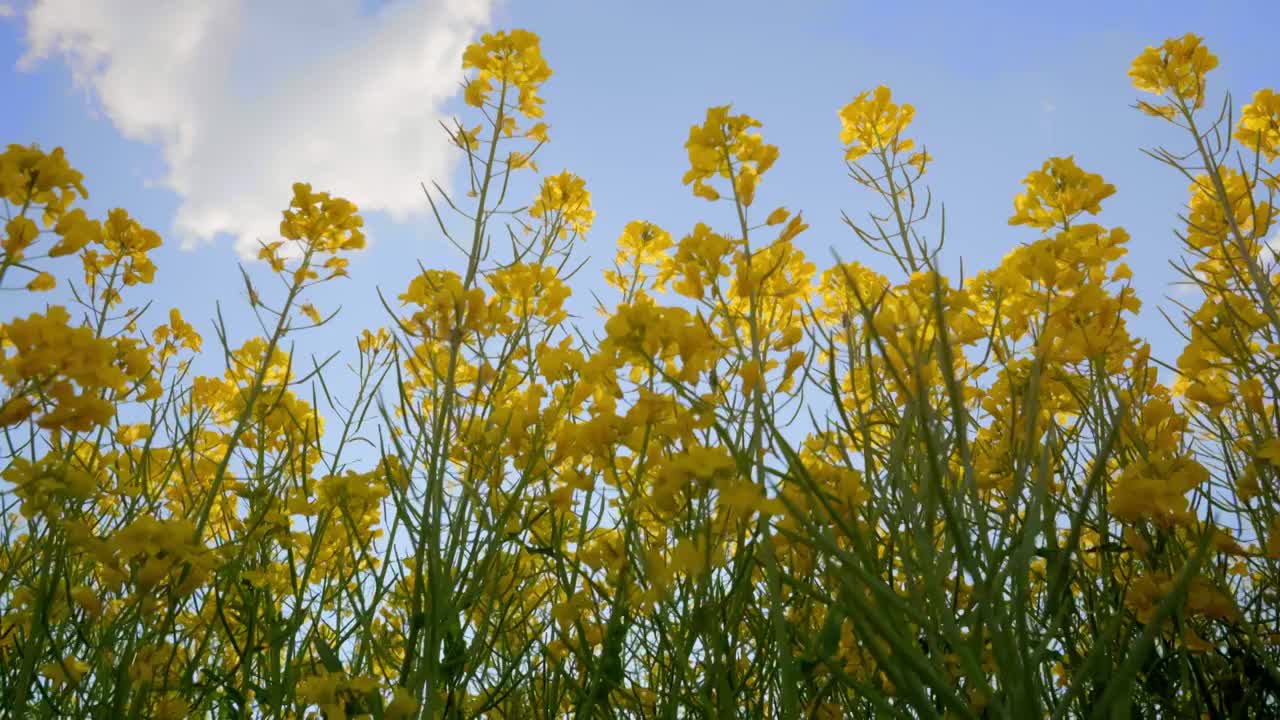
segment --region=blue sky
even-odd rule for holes
[[[936,158],[928,179],[948,216],[947,270],[990,268],[1033,231],[1006,226],[1020,179],[1049,156],[1074,154],[1079,164],[1118,186],[1099,221],[1131,231],[1130,262],[1144,310],[1134,330],[1153,340],[1158,355],[1172,362],[1180,348],[1157,307],[1165,305],[1179,243],[1173,234],[1186,182],[1139,151],[1160,142],[1181,147],[1182,138],[1129,107],[1138,96],[1125,74],[1130,61],[1144,46],[1187,32],[1201,33],[1222,64],[1209,76],[1212,102],[1229,90],[1241,105],[1257,88],[1280,86],[1274,46],[1280,3],[1077,3],[649,2],[543,2],[295,0],[272,4],[49,1],[10,4],[10,17],[0,18],[0,139],[62,147],[86,178],[93,213],[123,206],[169,241],[157,254],[158,280],[135,299],[179,306],[211,342],[215,299],[220,299],[237,342],[256,333],[244,308],[236,246],[287,204],[292,179],[361,201],[374,243],[351,264],[352,277],[312,298],[323,312],[343,305],[340,320],[303,341],[304,351],[352,343],[354,329],[384,324],[376,287],[394,298],[419,267],[455,264],[457,255],[436,231],[416,183],[435,179],[450,184],[449,157],[437,121],[464,109],[455,96],[460,48],[482,30],[523,26],[538,33],[555,74],[543,89],[553,141],[540,157],[544,172],[569,168],[586,179],[597,209],[596,226],[579,251],[592,260],[575,282],[575,307],[593,327],[590,304],[622,226],[634,218],[655,221],[679,238],[700,220],[731,228],[730,209],[695,199],[679,181],[687,162],[682,142],[709,105],[729,103],[763,121],[766,140],[781,147],[781,159],[762,184],[758,204],[803,210],[812,227],[799,242],[823,268],[834,248],[843,258],[870,260],[840,220],[841,210],[860,217],[871,200],[847,179],[839,148],[837,110],[859,91],[887,83],[897,99],[917,106],[912,135]],[[59,298],[58,293],[34,298],[5,297],[4,317]],[[76,273],[75,262],[52,268],[61,279]],[[34,47],[42,57],[18,67]]]

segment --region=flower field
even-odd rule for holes
[[[406,287],[383,290],[385,313],[328,363],[293,352],[296,340],[331,322],[352,256],[367,245],[361,213],[335,189],[297,183],[278,228],[223,302],[247,303],[260,328],[189,318],[146,297],[161,237],[118,208],[97,219],[82,208],[92,184],[63,152],[14,143],[0,155],[0,298],[59,290],[70,301],[0,318],[0,708],[4,717],[183,718],[872,718],[1278,718],[1280,713],[1280,259],[1273,247],[1280,179],[1280,94],[1263,88],[1237,106],[1210,82],[1218,60],[1195,34],[1141,50],[1131,65],[1137,111],[1178,129],[1179,146],[1144,150],[1187,183],[1186,206],[1167,208],[1186,284],[1167,317],[1184,340],[1177,357],[1159,358],[1141,336],[1124,228],[1104,224],[1113,185],[1067,156],[1031,164],[1006,220],[1026,234],[995,268],[959,274],[938,266],[947,224],[928,184],[934,161],[913,128],[914,108],[883,85],[848,97],[837,122],[852,188],[877,204],[866,219],[845,218],[851,239],[834,259],[807,257],[794,242],[808,227],[800,210],[773,205],[769,173],[780,153],[760,122],[730,106],[713,107],[689,129],[684,185],[707,205],[707,221],[676,231],[639,218],[624,226],[595,318],[572,317],[567,306],[594,218],[587,181],[569,172],[541,174],[537,158],[552,136],[540,91],[552,74],[534,33],[518,30],[487,34],[463,53],[465,111],[447,129],[463,168],[462,188],[427,190],[440,236],[462,255],[456,270],[426,264]],[[199,358],[215,358],[225,371],[201,376]]]

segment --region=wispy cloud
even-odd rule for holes
[[[28,50],[20,64],[27,67],[53,57],[67,61],[76,83],[89,91],[123,136],[159,146],[168,167],[162,183],[180,196],[174,227],[186,246],[230,234],[241,253],[252,254],[259,241],[277,238],[279,213],[297,179],[348,197],[366,210],[382,210],[399,219],[424,209],[419,180],[448,174],[451,156],[438,125],[441,104],[459,91],[461,51],[488,20],[490,0],[410,0],[386,3],[370,13],[359,0],[282,0],[266,3],[243,0],[38,0],[25,11]]]

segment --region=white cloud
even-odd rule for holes
[[[290,198],[292,182],[301,180],[354,201],[364,210],[383,210],[398,220],[425,209],[419,181],[448,175],[452,157],[439,126],[441,103],[458,92],[461,52],[488,20],[490,0],[409,0],[385,3],[370,12],[361,0],[126,0],[37,0],[26,13],[29,48],[22,67],[55,56],[68,62],[77,83],[91,92],[123,136],[160,146],[168,168],[162,182],[181,198],[174,226],[186,246],[226,233],[234,237],[238,251],[252,255],[259,241],[278,238],[279,214]]]

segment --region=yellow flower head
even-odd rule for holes
[[[651,222],[636,220],[627,224],[618,240],[618,249],[615,261],[615,269],[605,271],[606,282],[625,293],[630,287],[642,292],[652,287],[660,290],[665,289],[671,262],[669,251],[674,244],[669,233]],[[650,273],[654,269],[658,270],[656,276]]]
[[[1205,89],[1205,75],[1218,65],[1218,59],[1202,43],[1202,38],[1192,33],[1179,38],[1166,40],[1159,48],[1147,47],[1132,63],[1129,74],[1138,89],[1158,95],[1172,92],[1177,99],[1191,103],[1196,108],[1203,106]]]
[[[478,75],[467,83],[465,94],[466,103],[476,107],[483,106],[492,91],[494,82],[518,90],[518,110],[528,118],[537,118],[543,115],[542,100],[537,94],[539,86],[553,73],[542,57],[538,35],[526,30],[517,29],[509,32],[502,31],[483,35],[480,42],[467,47],[463,56],[463,69],[478,69]]]
[[[56,286],[56,280],[52,274],[48,272],[40,272],[27,283],[27,289],[34,292],[39,292],[53,290]]]
[[[83,175],[69,165],[60,146],[49,153],[45,153],[35,146],[26,146],[11,144],[0,156],[0,198],[19,208],[27,205],[45,208],[44,219],[47,226],[56,221],[74,200],[76,195],[87,199],[87,192],[82,183]]]
[[[817,318],[834,326],[850,322],[880,303],[890,284],[886,277],[857,262],[849,262],[830,268],[821,274],[818,291],[823,301],[817,311]]]
[[[153,280],[157,268],[148,256],[149,251],[159,248],[163,241],[156,232],[143,227],[124,210],[117,208],[109,212],[107,221],[102,224],[98,240],[104,249],[102,253],[87,249],[82,255],[85,272],[85,281],[92,287],[97,285],[99,276],[111,273],[111,268],[117,267],[125,285],[150,284]],[[114,291],[109,294],[104,291],[108,305],[118,304],[120,297]],[[98,234],[99,230],[88,225],[84,230],[89,233]]]
[[[1247,147],[1266,156],[1269,161],[1275,161],[1280,154],[1280,95],[1269,89],[1263,89],[1256,92],[1251,103],[1244,106],[1234,137]]]
[[[476,287],[464,288],[461,276],[451,271],[430,269],[412,279],[406,291],[399,296],[402,302],[419,307],[409,319],[415,334],[438,339],[449,337],[460,318],[461,328],[469,332],[488,332],[491,327],[484,291]],[[463,312],[458,316],[459,308]]]
[[[703,299],[707,286],[714,286],[720,277],[727,277],[730,273],[730,259],[740,243],[715,232],[706,224],[698,223],[690,234],[681,239],[669,269],[663,273],[677,278],[672,287],[680,294],[695,299]]]
[[[317,252],[335,253],[341,250],[357,250],[365,247],[365,237],[361,229],[364,220],[357,214],[357,206],[348,200],[332,196],[324,192],[314,193],[308,183],[294,183],[294,195],[289,208],[284,211],[280,229],[281,235],[286,239],[301,242],[308,246],[313,246]]]
[[[560,238],[566,237],[570,231],[579,236],[584,236],[591,227],[595,214],[591,207],[591,197],[585,186],[585,181],[567,170],[559,174],[546,177],[534,202],[529,211],[532,217],[544,220],[554,228],[555,235]]]
[[[1105,182],[1101,175],[1085,172],[1075,164],[1073,157],[1052,157],[1045,162],[1041,169],[1028,174],[1022,182],[1027,191],[1015,198],[1015,214],[1009,218],[1009,225],[1030,225],[1037,228],[1046,229],[1069,223],[1073,218],[1083,212],[1094,214],[1100,213],[1100,202],[1115,193],[1115,186]]]
[[[55,232],[62,238],[49,251],[49,256],[56,257],[75,253],[90,243],[103,243],[103,229],[101,223],[89,219],[82,209],[78,208],[62,215],[58,220],[55,226]]]
[[[19,422],[35,411],[34,403],[21,401],[24,387],[43,387],[46,391],[37,394],[50,409],[37,422],[43,427],[87,431],[95,425],[105,425],[115,413],[114,404],[99,393],[105,389],[120,399],[152,370],[149,359],[133,338],[98,338],[91,327],[73,325],[68,311],[63,306],[51,306],[46,313],[16,319],[0,328],[13,354],[0,352],[0,380],[18,391],[10,401],[1,404],[6,422]]]
[[[546,323],[553,325],[566,319],[567,315],[563,308],[563,303],[571,294],[568,286],[563,283],[553,266],[539,264],[518,263],[496,270],[487,277],[493,291],[491,306],[496,316],[511,324],[506,330],[512,332],[517,331],[519,321],[532,317],[542,318]]]
[[[25,256],[25,250],[38,240],[39,228],[31,219],[24,216],[17,216],[8,221],[5,226],[5,235],[0,246],[7,258],[7,262],[18,262]]]
[[[198,353],[202,346],[202,338],[192,325],[185,320],[177,308],[171,308],[169,315],[169,325],[160,327],[166,328],[165,339],[170,339],[174,344]]]
[[[688,152],[690,168],[683,177],[683,184],[693,184],[694,195],[714,201],[720,197],[719,193],[704,181],[717,175],[732,181],[734,191],[743,205],[749,206],[753,201],[758,178],[772,166],[778,157],[778,147],[764,143],[760,134],[749,131],[753,128],[761,127],[761,123],[748,115],[729,115],[729,105],[708,108],[704,124],[692,126],[685,146]]]
[[[839,112],[842,125],[840,140],[846,147],[846,160],[852,162],[873,151],[904,152],[914,147],[914,141],[902,137],[902,133],[912,121],[915,108],[909,104],[893,104],[890,88],[881,85],[872,92],[863,91]],[[927,158],[913,156],[912,162],[922,167]]]

